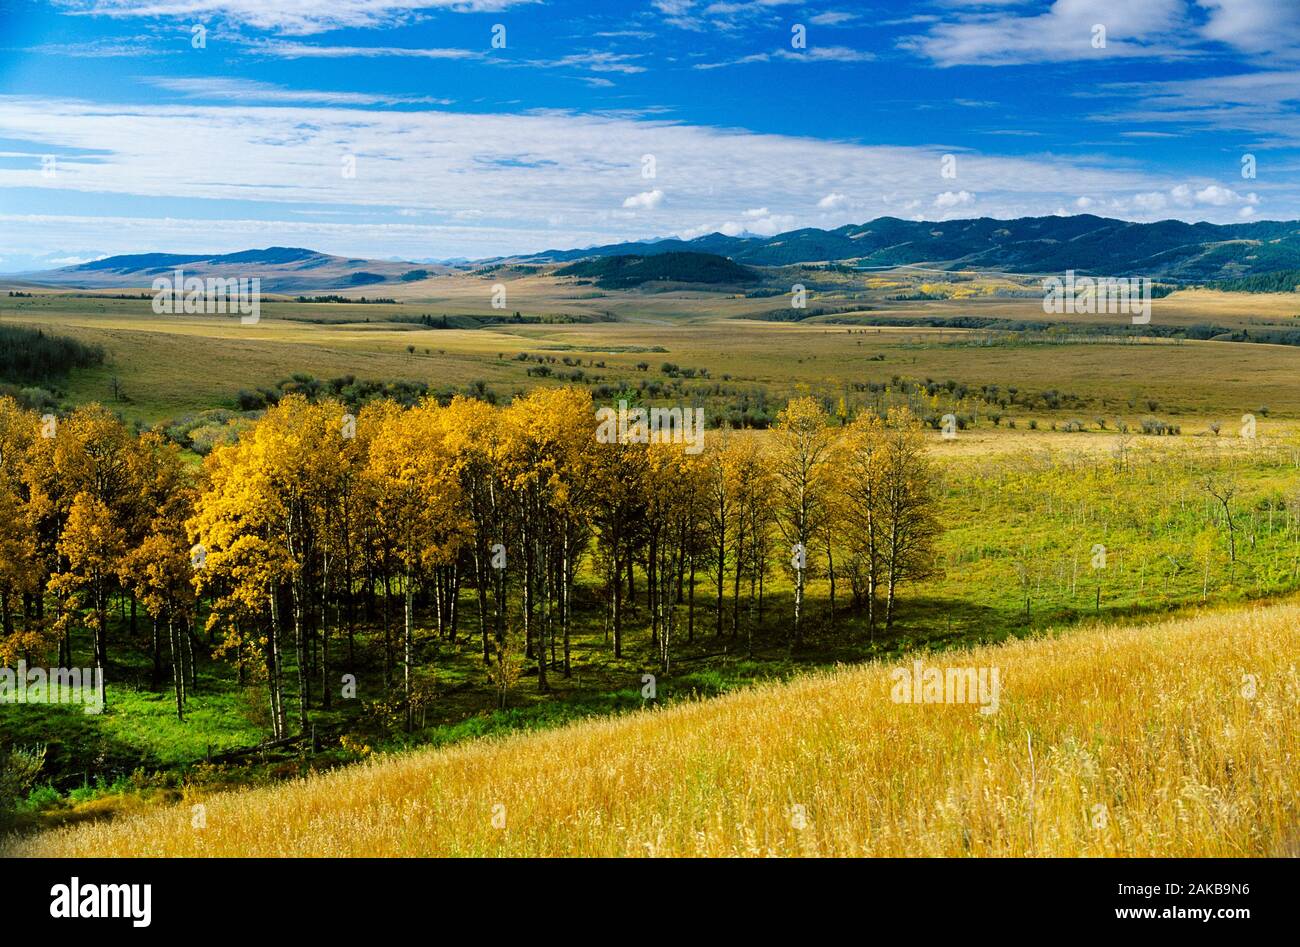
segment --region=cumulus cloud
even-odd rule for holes
[[[987,9],[975,10],[932,25],[926,33],[905,38],[900,45],[943,66],[968,65],[1005,65],[1037,62],[1124,57],[1168,57],[1180,54],[1173,38],[1180,29],[1185,31],[1188,11],[1184,0],[1057,0],[1044,12],[1027,16],[1020,5],[1009,5],[1007,12],[991,12]],[[1105,48],[1094,47],[1094,25],[1105,25]]]
[[[965,190],[956,192],[947,191],[937,195],[933,206],[942,210],[947,210],[955,207],[969,205],[975,201],[976,195]]]
[[[642,192],[626,198],[622,203],[622,208],[651,210],[660,206],[665,198],[662,190],[656,189],[648,192]]]
[[[1300,5],[1287,0],[1054,0],[1044,12],[1030,11],[1027,4],[991,2],[949,4],[958,8],[946,17],[918,17],[916,22],[928,25],[926,32],[904,38],[900,45],[941,65],[1008,65],[1039,62],[1086,60],[1103,57],[1173,59],[1204,55],[1208,45],[1219,44],[1247,54],[1269,53],[1278,60],[1300,61]],[[1105,27],[1105,47],[1099,48],[1093,44],[1093,28],[1099,24]]]
[[[1250,53],[1270,53],[1283,56],[1294,61],[1300,48],[1300,5],[1286,0],[1197,0],[1198,5],[1208,13],[1208,19],[1201,31],[1207,39],[1221,42]]]
[[[1228,208],[1255,207],[1261,200],[1255,192],[1242,194],[1232,189],[1213,183],[1198,186],[1184,183],[1176,185],[1166,191],[1148,191],[1135,194],[1131,199],[1117,198],[1110,202],[1111,209],[1125,213],[1134,210],[1143,215],[1159,214],[1170,208],[1186,210],[1202,210],[1206,208]]]

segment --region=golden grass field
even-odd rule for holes
[[[842,668],[719,698],[548,731],[384,758],[271,788],[188,799],[174,808],[54,830],[16,843],[15,855],[56,856],[775,855],[882,856],[1271,856],[1300,854],[1300,604],[1280,604],[1138,627],[1101,627],[1063,636],[928,656],[928,666],[998,667],[1002,684],[998,711],[984,716],[974,706],[892,703],[890,665],[872,664]],[[192,828],[196,804],[206,807],[206,828]]]

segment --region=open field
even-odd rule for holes
[[[716,414],[761,392],[778,401],[804,391],[859,403],[861,385],[889,383],[894,377],[1076,395],[1077,407],[1006,407],[999,412],[1011,419],[1121,418],[1133,424],[1146,415],[1177,418],[1191,434],[1215,420],[1230,429],[1245,412],[1293,420],[1300,416],[1300,346],[1096,337],[1058,339],[961,329],[830,324],[817,317],[795,324],[741,318],[774,300],[731,299],[716,293],[608,293],[600,307],[619,321],[564,324],[506,324],[473,329],[430,329],[411,321],[426,313],[489,313],[482,278],[456,277],[433,281],[445,294],[400,305],[264,303],[259,324],[246,326],[227,316],[155,316],[147,301],[47,294],[0,300],[0,322],[41,327],[104,346],[110,356],[103,367],[79,373],[63,386],[72,402],[113,401],[112,378],[120,379],[122,399],[113,405],[127,417],[151,424],[214,407],[234,407],[239,390],[268,386],[301,371],[323,379],[350,374],[360,379],[420,381],[436,389],[458,389],[480,381],[504,395],[563,380],[566,357],[585,383],[616,389],[660,382],[655,397],[703,402]],[[1223,324],[1234,327],[1282,323],[1293,298],[1193,291],[1153,301],[1153,325]],[[899,304],[899,317],[993,315],[1002,318],[1043,319],[1036,301],[989,298]],[[530,313],[564,311],[555,280],[532,277],[537,290],[509,304]],[[666,379],[660,369],[665,362],[708,373],[708,379]],[[537,363],[517,359],[529,355],[553,359],[555,372],[545,378],[529,374]]]
[[[1295,655],[1300,648],[1300,607],[1291,604],[1177,621],[1139,629],[1111,626],[1063,636],[921,657],[928,667],[998,668],[1002,687],[996,712],[982,715],[972,704],[895,703],[889,664],[830,671],[709,701],[550,731],[371,761],[347,770],[241,794],[190,795],[178,806],[109,823],[69,827],[20,843],[16,853],[41,856],[784,855],[1232,856],[1297,854],[1300,772],[1293,764],[1300,721]]]

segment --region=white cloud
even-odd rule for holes
[[[607,72],[633,74],[645,72],[646,68],[632,62],[640,54],[623,54],[604,51],[572,54],[553,60],[531,60],[527,62],[528,66],[540,68],[585,68],[594,72]]]
[[[482,52],[456,48],[433,47],[351,46],[323,45],[290,41],[270,40],[258,40],[246,44],[246,48],[257,54],[287,59],[314,58],[416,58],[442,60],[484,59]]]
[[[1091,116],[1097,120],[1124,124],[1145,123],[1164,123],[1186,128],[1242,131],[1265,137],[1276,147],[1300,145],[1300,69],[1240,73],[1202,78],[1138,83],[1120,83],[1104,87],[1104,91],[1131,96],[1122,109]]]
[[[934,202],[934,207],[944,210],[971,204],[976,200],[976,195],[965,190],[956,192],[948,191],[938,194]]]
[[[943,66],[966,65],[1000,65],[1123,57],[1170,57],[1180,55],[1178,36],[1188,34],[1186,0],[1055,0],[1046,12],[1026,16],[1019,5],[1005,13],[982,9],[968,13],[958,13],[954,19],[933,25],[927,33],[903,39],[900,45]],[[1093,47],[1094,25],[1105,26],[1105,48]]]
[[[1201,32],[1206,38],[1228,44],[1248,53],[1270,53],[1295,60],[1300,42],[1300,5],[1288,0],[1197,0],[1198,5],[1208,12],[1209,18]]]
[[[1134,210],[1143,215],[1158,214],[1171,207],[1193,212],[1198,217],[1205,208],[1237,208],[1240,216],[1240,207],[1253,207],[1261,202],[1256,192],[1241,194],[1229,188],[1213,183],[1197,185],[1183,183],[1163,191],[1152,191],[1133,194],[1131,199],[1120,197],[1111,199],[1110,206],[1114,210],[1125,214]]]
[[[1163,193],[1153,191],[1140,193],[1134,196],[1133,201],[1134,206],[1143,213],[1152,214],[1162,211],[1167,205],[1167,199]]]
[[[1030,12],[1017,0],[1003,3],[993,0],[964,4],[959,1],[948,5],[959,8],[945,19],[920,17],[913,20],[930,25],[927,32],[905,38],[900,45],[943,66],[970,64],[989,66],[1057,61],[1088,60],[1104,57],[1176,59],[1202,55],[1215,43],[1249,54],[1269,53],[1277,60],[1300,61],[1300,5],[1288,0],[1054,0],[1044,12]],[[1093,26],[1105,26],[1105,48],[1093,46]]]
[[[832,26],[838,26],[852,21],[858,18],[858,14],[849,12],[837,11],[828,11],[823,13],[817,14],[811,17],[809,21],[815,25]]]
[[[1230,203],[1236,203],[1238,198],[1235,192],[1217,185],[1209,185],[1195,194],[1197,202],[1219,206],[1225,206]]]
[[[344,28],[373,28],[394,26],[409,21],[421,11],[435,9],[450,12],[498,12],[531,0],[290,0],[286,2],[268,2],[264,0],[54,0],[64,12],[118,18],[171,18],[188,23],[212,17],[260,29],[303,35]]]
[[[642,192],[626,198],[622,203],[623,208],[652,210],[663,204],[664,194],[662,190],[656,189],[648,192]]]
[[[805,63],[822,62],[837,62],[841,63],[873,61],[876,57],[873,53],[842,46],[812,46],[801,50],[779,48],[773,52],[763,52],[746,55],[735,59],[715,62],[697,63],[692,67],[697,70],[712,70],[731,66],[765,62],[776,60]]]
[[[948,148],[878,146],[694,126],[651,118],[560,113],[515,114],[196,102],[164,105],[120,105],[38,97],[0,96],[0,139],[21,143],[22,158],[0,163],[0,185],[9,214],[43,211],[50,189],[75,193],[80,215],[50,225],[21,220],[0,229],[0,253],[41,247],[68,255],[91,248],[113,252],[198,245],[219,227],[210,218],[250,216],[249,202],[283,206],[246,245],[332,245],[345,254],[488,255],[661,236],[706,222],[756,233],[861,222],[883,214],[960,212],[978,197],[981,213],[1002,218],[1048,213],[1082,194],[1106,195],[1139,216],[1146,212],[1137,196],[1154,192],[1165,202],[1175,182],[1097,157],[1089,159],[964,154],[961,191],[936,201],[941,156]],[[178,240],[178,226],[149,235],[96,222],[117,214],[127,197],[157,200],[177,217],[200,216],[191,239]],[[1235,219],[1237,206],[1196,203],[1195,193],[1216,182],[1201,179],[1188,192],[1187,216]],[[318,219],[276,222],[305,210],[334,212],[359,230],[332,230]],[[656,190],[643,191],[640,158],[657,155]],[[58,155],[58,177],[42,178],[39,155]],[[343,155],[356,156],[356,177],[343,178],[339,167]],[[398,209],[423,212],[418,230]],[[759,214],[773,208],[806,208],[794,215]],[[348,248],[343,234],[362,244]]]
[[[199,78],[156,76],[144,79],[151,85],[193,98],[250,102],[295,103],[310,103],[345,106],[357,106],[399,104],[449,105],[452,100],[422,96],[418,96],[290,89],[268,83],[236,78],[204,77]]]

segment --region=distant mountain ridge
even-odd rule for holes
[[[1300,221],[1264,221],[1226,225],[1169,220],[1152,223],[1138,223],[1086,215],[1031,217],[1008,220],[980,218],[935,222],[886,217],[829,230],[806,228],[766,237],[731,237],[717,232],[690,240],[675,239],[622,243],[575,250],[550,250],[513,259],[536,262],[569,262],[586,258],[633,254],[644,256],[676,252],[701,252],[726,256],[740,264],[769,266],[839,261],[865,266],[933,265],[940,268],[967,268],[1022,273],[1059,273],[1067,269],[1110,276],[1145,276],[1196,281],[1227,279],[1300,267]]]
[[[628,256],[644,259],[637,267],[650,274],[656,269],[649,259],[666,254],[705,254],[726,258],[741,267],[837,262],[884,269],[904,265],[1028,274],[1060,274],[1069,269],[1088,275],[1133,276],[1201,283],[1228,281],[1300,269],[1300,221],[1262,221],[1227,225],[1166,220],[1153,223],[1138,223],[1086,215],[1002,219],[978,218],[936,222],[887,217],[828,230],[804,228],[768,237],[710,234],[690,240],[671,238],[494,258],[477,263],[572,263],[583,260]],[[116,256],[54,270],[13,275],[26,282],[74,288],[147,288],[154,277],[169,274],[179,267],[198,277],[259,277],[264,292],[290,294],[313,293],[408,281],[452,273],[471,265],[348,258],[297,247],[271,247],[224,254],[148,253]],[[725,275],[722,268],[714,267],[711,273]]]
[[[185,270],[185,276],[231,278],[259,278],[263,291],[274,293],[305,293],[397,282],[416,269],[431,277],[452,271],[446,266],[398,261],[339,257],[304,248],[270,247],[223,254],[190,254],[156,253],[120,255],[50,271],[20,275],[33,282],[79,288],[147,287],[156,276],[170,276],[177,268]]]

